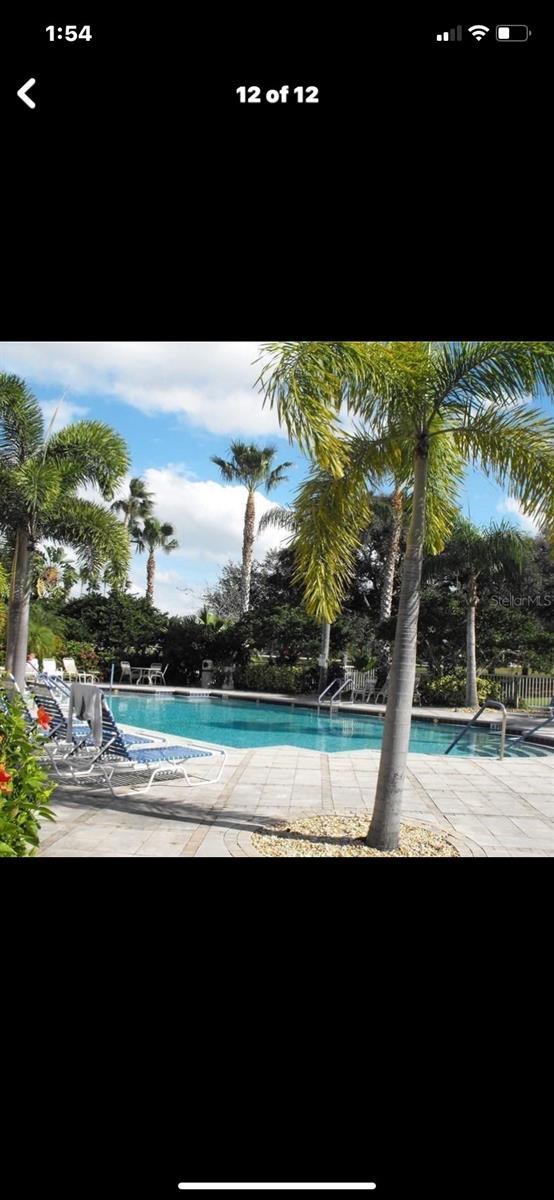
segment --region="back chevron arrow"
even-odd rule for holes
[[[17,92],[17,96],[28,106],[33,110],[36,106],[35,102],[27,95],[28,90],[37,82],[34,78],[30,78]]]

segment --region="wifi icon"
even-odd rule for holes
[[[482,40],[489,31],[489,27],[482,25],[475,25],[468,28],[468,32],[470,32],[474,38],[478,41]]]

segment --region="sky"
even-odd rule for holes
[[[206,587],[213,585],[227,560],[240,561],[246,489],[224,483],[210,456],[228,457],[229,442],[235,438],[276,446],[275,464],[292,460],[289,479],[267,497],[263,491],[255,496],[258,517],[274,504],[289,504],[308,467],[306,461],[279,427],[275,413],[264,407],[256,383],[260,368],[257,342],[205,342],[0,342],[0,370],[23,376],[41,403],[46,420],[58,428],[74,420],[92,417],[106,421],[124,435],[133,461],[130,475],[142,475],[155,495],[156,516],[174,525],[180,548],[169,555],[158,554],[154,603],[162,610],[182,614],[199,610]],[[463,511],[478,525],[505,518],[531,533],[533,525],[519,513],[518,504],[479,472],[469,470],[462,500]],[[287,536],[270,529],[257,538],[255,556],[260,559]],[[131,576],[134,592],[145,593],[145,555],[133,557]]]

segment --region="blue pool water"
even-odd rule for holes
[[[111,704],[115,718],[124,724],[238,748],[284,745],[329,752],[381,748],[383,721],[377,717],[324,712],[318,715],[316,710],[277,704],[230,700],[177,698],[155,695],[120,695],[112,696]],[[419,720],[413,722],[409,751],[441,755],[461,729],[462,725],[440,724]],[[453,751],[451,755],[495,757],[498,752],[499,734],[471,731]],[[505,753],[520,757],[540,757],[549,752],[530,745],[511,748],[508,743]]]

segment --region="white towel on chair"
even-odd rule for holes
[[[100,748],[102,741],[102,698],[101,691],[95,684],[87,684],[78,682],[71,685],[69,702],[68,721],[68,738],[71,739],[73,713],[77,719],[89,721],[95,745]]]

